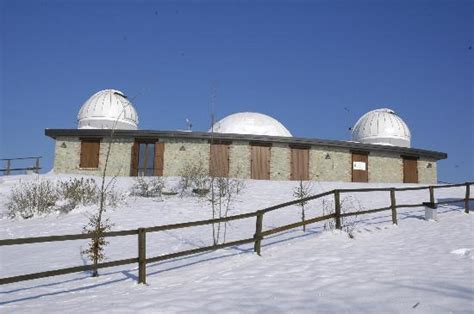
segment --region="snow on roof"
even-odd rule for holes
[[[209,132],[213,131],[217,133],[247,134],[258,135],[280,136],[283,137],[292,137],[291,133],[277,120],[267,115],[253,112],[240,112],[228,116],[215,123],[213,127]]]
[[[120,129],[129,129],[136,130],[138,127],[138,115],[132,104],[122,92],[114,89],[106,89],[98,92],[93,95],[84,103],[79,112],[77,117],[78,121],[78,129],[109,129],[113,128]]]

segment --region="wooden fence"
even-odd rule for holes
[[[37,156],[33,157],[29,157],[13,158],[0,159],[0,161],[4,161],[5,163],[5,168],[1,168],[0,171],[4,173],[4,175],[10,175],[12,171],[13,172],[18,171],[32,171],[38,174],[40,169],[41,171],[40,162],[41,156]],[[35,161],[33,166],[27,167],[13,168],[12,165],[12,161],[16,161],[19,160],[33,160]]]
[[[138,257],[105,262],[94,265],[85,265],[10,277],[0,278],[0,285],[41,278],[91,270],[130,264],[138,262],[138,283],[146,283],[146,264],[195,254],[243,244],[254,243],[254,252],[261,255],[261,242],[265,237],[291,229],[327,220],[334,219],[336,229],[341,229],[341,219],[349,216],[369,214],[390,210],[393,224],[397,224],[397,208],[426,206],[434,207],[440,204],[460,202],[464,201],[465,213],[469,213],[469,201],[474,199],[470,197],[470,187],[474,182],[468,182],[461,184],[416,187],[392,188],[338,189],[276,205],[258,211],[216,219],[205,220],[119,231],[104,232],[104,237],[112,237],[138,235]],[[255,232],[251,237],[226,243],[203,247],[147,258],[146,253],[146,237],[147,233],[201,226],[250,218],[256,217],[256,225]],[[282,226],[263,231],[263,218],[265,214],[275,210],[324,197],[334,195],[335,204],[334,213],[329,214]],[[379,192],[383,191],[390,192],[391,206],[354,212],[341,213],[341,194],[346,193]],[[72,235],[65,235],[10,239],[0,240],[0,246],[76,240],[93,238],[94,234],[76,234]],[[396,204],[396,192],[405,191],[414,191],[417,190],[429,190],[430,202],[414,204]],[[436,202],[435,195],[435,189],[451,188],[465,186],[465,198]]]

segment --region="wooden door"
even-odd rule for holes
[[[271,146],[265,146],[251,145],[251,178],[259,180],[270,180],[270,152]]]
[[[155,157],[154,164],[154,176],[163,176],[164,162],[164,152],[165,148],[164,143],[156,142],[155,145],[155,154],[154,159]]]
[[[291,148],[291,171],[290,180],[309,180],[309,149]]]
[[[368,154],[362,153],[352,153],[352,182],[368,182]]]
[[[210,144],[210,152],[209,171],[210,175],[216,177],[227,177],[229,173],[229,144]]]
[[[403,157],[403,182],[406,183],[418,183],[418,178],[417,159],[415,158]]]
[[[84,139],[81,140],[80,163],[80,168],[98,168],[99,164],[100,154],[100,139]]]

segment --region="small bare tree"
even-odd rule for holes
[[[297,204],[301,209],[301,219],[304,224],[305,221],[305,206],[307,205],[308,201],[302,200],[310,196],[312,191],[312,185],[311,181],[307,181],[299,180],[298,185],[294,188],[293,193],[293,197],[294,197],[301,200],[301,202]],[[306,231],[306,225],[303,225],[303,231]]]
[[[213,220],[227,217],[230,209],[236,197],[244,188],[244,181],[240,179],[225,177],[211,177],[211,193],[208,199],[211,206]],[[213,244],[218,245],[221,239],[223,244],[225,242],[227,231],[227,222],[221,223],[220,222],[212,225],[213,231]]]
[[[104,233],[111,230],[113,224],[111,223],[109,218],[105,219],[103,217],[106,211],[107,196],[114,193],[110,192],[115,182],[117,175],[110,179],[106,185],[106,175],[116,128],[121,116],[125,113],[125,110],[129,103],[125,102],[121,111],[110,130],[110,134],[108,137],[107,150],[105,156],[105,160],[102,172],[101,180],[101,184],[99,196],[99,205],[96,213],[89,216],[89,220],[87,225],[83,227],[83,232],[93,235],[88,247],[82,253],[87,255],[93,263],[93,277],[98,277],[98,271],[97,266],[99,262],[105,259],[104,251],[105,247],[108,243],[105,239]],[[117,95],[126,98],[126,96],[117,93]]]
[[[83,232],[93,235],[87,249],[85,249],[82,253],[87,255],[93,263],[93,271],[92,276],[97,278],[98,274],[97,264],[101,261],[105,259],[104,251],[105,247],[108,243],[103,234],[111,229],[113,226],[108,218],[103,220],[103,216],[106,211],[106,204],[108,191],[115,177],[110,180],[107,185],[105,184],[107,167],[110,155],[114,130],[112,128],[108,144],[107,152],[101,179],[101,186],[99,194],[99,205],[97,210],[98,211],[89,216],[89,220],[86,226],[83,227]]]

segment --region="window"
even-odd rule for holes
[[[162,176],[163,174],[164,145],[164,143],[154,142],[137,141],[134,145],[132,151],[131,174],[133,176]]]
[[[100,139],[83,139],[81,141],[80,164],[80,168],[98,168],[99,164],[100,144]]]
[[[139,148],[138,171],[138,176],[153,176],[154,164],[154,143],[139,143]]]

